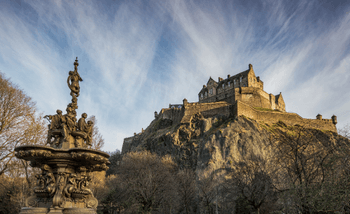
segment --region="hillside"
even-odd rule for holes
[[[145,131],[135,136],[130,143],[124,143],[123,148],[123,153],[134,151],[148,150],[162,156],[169,154],[175,159],[177,163],[184,167],[190,167],[194,170],[212,171],[219,168],[229,168],[231,163],[241,161],[252,154],[266,158],[274,156],[273,142],[281,138],[294,127],[302,127],[298,125],[292,126],[287,126],[281,121],[274,124],[267,124],[253,120],[243,116],[233,118],[219,115],[214,117],[204,118],[199,112],[191,118],[190,123],[184,124],[174,124],[172,120],[166,119],[154,119]],[[311,139],[326,144],[331,142],[335,144],[340,141],[349,143],[348,139],[341,136],[334,132],[316,129],[304,128],[301,132],[312,132],[314,137]]]
[[[131,138],[124,142],[122,154],[126,155],[136,151],[149,151],[162,157],[170,155],[180,169],[190,169],[195,172],[197,199],[203,204],[207,200],[207,205],[197,206],[206,209],[211,209],[211,213],[215,209],[226,210],[235,209],[234,213],[251,212],[269,213],[275,210],[291,213],[311,213],[328,210],[345,212],[349,208],[350,190],[349,170],[350,140],[332,131],[305,127],[297,124],[288,127],[284,122],[270,123],[258,122],[244,116],[226,116],[220,115],[204,118],[199,112],[190,117],[189,123],[177,123],[169,119],[156,118],[143,132]],[[207,198],[211,193],[211,198]]]

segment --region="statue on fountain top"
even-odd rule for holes
[[[67,79],[67,83],[69,88],[70,88],[71,92],[71,96],[76,97],[80,96],[79,95],[80,90],[79,81],[83,81],[83,80],[80,76],[77,70],[77,66],[79,65],[77,57],[74,63],[75,68],[74,71],[69,71],[69,75]]]
[[[92,136],[93,122],[91,121],[86,122],[87,114],[83,113],[77,124],[76,114],[77,116],[76,110],[78,107],[77,103],[80,90],[79,81],[82,81],[77,68],[79,64],[77,57],[74,63],[74,71],[69,71],[69,75],[67,80],[68,86],[71,91],[70,94],[72,97],[72,102],[67,105],[66,111],[67,113],[63,116],[61,110],[57,110],[57,115],[46,115],[44,118],[48,119],[50,123],[48,133],[47,142],[51,147],[58,148],[67,149],[77,147],[86,147],[91,146]]]

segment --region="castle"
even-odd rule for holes
[[[255,76],[253,66],[249,63],[249,69],[233,76],[228,75],[226,80],[219,77],[217,82],[210,77],[206,86],[205,84],[198,94],[198,102],[189,103],[185,98],[182,104],[169,104],[169,108],[164,108],[159,112],[154,112],[155,120],[167,120],[174,124],[180,123],[183,124],[191,124],[191,119],[195,114],[199,113],[206,118],[219,115],[227,117],[232,116],[244,116],[263,123],[271,124],[281,121],[288,125],[300,125],[309,128],[314,128],[336,132],[337,117],[334,115],[329,119],[323,119],[322,115],[318,114],[315,119],[309,119],[303,118],[297,114],[286,112],[285,104],[281,92],[277,95],[269,94],[263,90],[263,83],[260,78]],[[123,150],[125,144],[126,148],[137,134],[135,132],[135,136],[124,139]]]
[[[206,85],[204,85],[198,95],[199,99],[199,103],[208,103],[220,101],[225,101],[229,103],[234,104],[238,100],[255,107],[265,108],[285,112],[285,104],[281,93],[277,95],[270,94],[266,93],[263,89],[263,83],[260,79],[260,77],[256,77],[253,68],[254,67],[249,63],[249,69],[233,76],[228,75],[226,80],[219,77],[217,82],[210,77]]]

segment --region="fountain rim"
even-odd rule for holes
[[[33,149],[36,150],[36,149],[52,151],[53,152],[69,152],[67,153],[74,152],[86,152],[93,153],[104,156],[104,157],[109,158],[110,156],[108,153],[98,150],[86,148],[76,147],[78,148],[62,149],[57,149],[52,147],[40,145],[21,145],[23,146],[18,146],[14,149],[16,152],[20,151]]]

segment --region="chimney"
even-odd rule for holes
[[[203,88],[207,87],[205,86],[207,85],[203,85]]]
[[[223,79],[220,77],[218,77],[218,82],[222,81]]]
[[[230,77],[230,75],[227,75],[227,79],[231,78]]]

